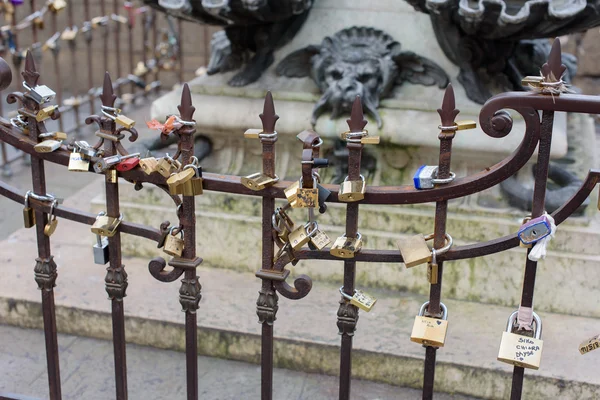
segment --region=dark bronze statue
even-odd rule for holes
[[[600,25],[600,0],[559,1],[551,0],[499,0],[495,1],[481,0],[472,1],[438,0],[405,0],[419,11],[429,14],[438,41],[446,56],[461,69],[458,79],[464,87],[470,100],[483,104],[493,93],[504,91],[521,90],[521,77],[539,74],[539,60],[546,59],[551,47],[546,39],[584,30]],[[571,55],[563,54],[562,61],[567,67],[567,74],[562,79],[568,82],[576,70],[576,59]]]
[[[375,118],[379,127],[383,124],[377,109],[380,99],[388,96],[394,87],[405,82],[445,88],[450,80],[447,75],[435,62],[408,51],[401,51],[401,44],[384,32],[370,27],[352,27],[341,31],[330,37],[325,37],[320,46],[312,45],[296,51],[287,56],[277,67],[277,74],[289,77],[301,77],[310,76],[324,93],[313,109],[312,124],[316,124],[316,120],[325,110],[332,109],[331,118],[337,118],[342,112],[349,113],[356,96],[360,95],[365,111]]]
[[[262,74],[274,61],[273,51],[286,44],[298,31],[306,19],[313,0],[144,0],[145,3],[168,14],[191,21],[223,26],[225,31],[216,32],[211,43],[211,59],[206,73],[211,74],[236,70],[243,67],[243,69],[228,82],[233,86],[243,86],[258,80]]]

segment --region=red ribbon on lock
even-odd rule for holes
[[[138,157],[133,157],[135,158],[130,158],[122,161],[116,165],[116,170],[122,172],[128,171],[133,169],[134,168],[139,164],[140,160]]]

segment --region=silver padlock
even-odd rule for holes
[[[542,329],[541,318],[534,312],[532,313],[535,324],[535,337],[530,337],[514,333],[512,331],[518,315],[518,311],[514,311],[511,315],[508,320],[506,332],[503,332],[497,360],[520,367],[538,370],[540,365],[543,346],[543,340],[541,339]]]
[[[107,237],[103,237],[99,235],[96,235],[97,243],[93,245],[94,264],[104,265],[109,262],[109,245]]]
[[[455,174],[452,172],[450,172],[450,177],[443,179],[437,179],[438,170],[438,166],[421,165],[418,169],[414,175],[413,180],[415,188],[419,190],[425,189],[429,189],[434,188],[434,185],[451,183],[455,178]]]
[[[25,88],[29,90],[29,96],[35,101],[39,104],[42,104],[51,101],[55,98],[56,94],[52,89],[45,85],[37,85],[32,88],[24,82],[23,84]]]

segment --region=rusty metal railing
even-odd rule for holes
[[[103,115],[88,116],[86,124],[97,124],[99,141],[93,147],[96,152],[82,170],[92,172],[92,167],[106,176],[106,219],[111,227],[106,228],[109,254],[105,283],[112,305],[116,399],[127,399],[127,375],[125,349],[124,313],[127,275],[121,261],[120,233],[126,233],[161,243],[174,255],[168,262],[160,256],[149,262],[149,273],[160,282],[172,282],[184,275],[178,295],[185,315],[187,383],[187,399],[198,399],[197,347],[197,314],[202,290],[195,270],[202,261],[195,253],[195,196],[204,190],[262,197],[262,266],[256,275],[262,282],[257,304],[257,314],[262,327],[262,399],[267,400],[273,397],[273,366],[274,332],[279,295],[295,300],[305,299],[312,287],[311,277],[299,275],[292,284],[286,282],[289,275],[286,265],[304,260],[343,260],[344,278],[337,323],[341,337],[339,399],[349,399],[351,391],[352,343],[358,319],[358,308],[353,300],[356,262],[404,263],[403,255],[397,250],[346,248],[336,252],[325,246],[307,249],[295,245],[281,235],[283,228],[273,221],[276,214],[282,217],[282,209],[275,209],[275,199],[288,199],[292,182],[278,181],[275,169],[276,122],[278,118],[271,95],[267,93],[261,118],[263,129],[247,131],[247,136],[261,138],[264,186],[247,183],[249,178],[207,173],[201,174],[201,187],[193,186],[192,192],[179,192],[178,175],[186,170],[183,166],[194,166],[193,154],[195,126],[189,87],[184,84],[179,112],[171,127],[178,140],[178,154],[161,159],[158,166],[147,160],[140,166],[113,168],[112,159],[129,156],[121,141],[129,131],[129,141],[135,141],[137,134],[131,126],[119,127],[111,113],[117,98],[110,77],[106,73],[100,98]],[[548,84],[538,93],[511,92],[495,96],[484,105],[479,116],[482,131],[494,138],[503,138],[511,132],[513,119],[505,109],[512,109],[522,116],[525,123],[525,133],[519,146],[510,156],[482,171],[427,190],[419,190],[412,186],[365,187],[364,198],[350,202],[332,185],[319,185],[324,195],[319,195],[320,211],[326,212],[326,203],[347,203],[345,237],[351,241],[359,238],[359,209],[362,204],[398,205],[435,202],[434,249],[446,246],[447,201],[485,190],[512,176],[526,164],[539,146],[533,203],[532,219],[543,215],[554,111],[600,114],[600,99],[594,96],[573,95],[555,91],[564,67],[560,63],[560,45],[556,40],[548,62],[543,66],[540,81]],[[30,214],[27,223],[36,227],[38,256],[34,271],[35,279],[41,291],[48,370],[50,400],[61,399],[61,391],[53,288],[57,285],[56,265],[52,257],[49,233],[49,216],[95,226],[98,216],[54,204],[47,192],[44,165],[48,162],[68,166],[73,152],[63,145],[51,152],[38,152],[46,130],[45,122],[35,119],[42,107],[35,99],[39,75],[35,68],[33,54],[28,52],[23,75],[27,91],[8,95],[9,103],[19,102],[22,122],[14,125],[4,118],[0,119],[0,140],[31,155],[33,184],[30,196],[0,181],[0,194],[24,205]],[[120,222],[118,178],[135,184],[137,190],[143,190],[143,184],[154,184],[169,194],[177,207],[178,222],[172,226],[166,221],[156,228],[125,221]],[[426,315],[435,318],[441,315],[441,291],[444,263],[501,252],[519,246],[520,238],[516,233],[484,242],[454,247],[437,255],[437,272],[432,268],[430,294]],[[453,89],[448,86],[439,113],[441,118],[438,180],[450,177],[452,141],[458,128],[455,119],[459,112],[455,107]],[[361,149],[374,138],[367,139],[360,99],[356,99],[349,122],[349,131],[342,134],[348,143],[349,181],[360,180]],[[299,136],[303,144],[303,169],[295,201],[309,201],[314,185],[309,179],[323,160],[318,158],[320,139],[316,132],[304,131]],[[582,204],[600,180],[600,170],[590,170],[581,187],[566,203],[551,215],[556,225],[561,224]],[[433,398],[437,346],[423,341],[425,348],[423,399]],[[537,263],[527,257],[520,310],[532,308]],[[511,399],[521,399],[524,374],[524,367],[515,362]],[[0,86],[5,89],[11,83],[10,71],[5,63],[0,63]],[[60,110],[53,110],[48,118],[60,119]],[[179,242],[170,237],[182,232],[184,239]],[[281,250],[275,255],[276,244]]]
[[[129,105],[151,93],[158,93],[165,80],[170,83],[181,82],[185,80],[182,43],[184,25],[194,25],[195,35],[203,36],[208,34],[206,29],[192,23],[171,19],[146,6],[127,1],[115,0],[47,0],[29,0],[26,4],[17,0],[1,2],[0,10],[5,23],[0,29],[1,48],[0,56],[11,58],[14,74],[19,71],[27,51],[32,51],[39,68],[44,71],[44,82],[56,89],[56,99],[62,114],[72,113],[73,117],[67,127],[64,118],[58,120],[58,130],[68,133],[77,132],[85,125],[83,117],[85,112],[96,113],[97,99],[101,91],[101,82],[95,79],[94,66],[98,64],[118,78],[112,83],[120,97],[120,107]],[[23,157],[23,153],[10,155],[4,143],[0,143],[0,168],[5,176],[11,175],[10,165]],[[0,115],[15,115],[16,109],[3,110],[4,104],[0,102]],[[86,92],[80,89],[86,86],[90,89]],[[209,49],[203,48],[205,58]]]

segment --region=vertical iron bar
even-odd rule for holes
[[[133,74],[135,66],[134,63],[134,50],[133,30],[136,16],[135,15],[135,11],[134,5],[131,1],[127,3],[128,7],[127,9],[128,15],[128,61],[129,73]],[[133,83],[131,83],[131,92],[132,96],[135,95],[136,89],[136,85]]]
[[[142,51],[142,62],[147,70],[148,64],[147,52],[148,50],[149,44],[148,20],[151,16],[147,9],[144,13],[143,21],[141,25],[142,27],[143,46]],[[150,76],[149,72],[146,72],[143,76],[145,82],[148,86],[148,80]],[[145,89],[143,95],[145,99],[147,96],[147,92]]]
[[[114,29],[115,45],[116,70],[117,78],[120,79],[122,78],[121,71],[121,60],[120,41],[121,23],[117,21],[112,21],[115,27]],[[113,0],[113,11],[115,16],[119,16],[119,6],[120,0]],[[117,86],[117,95],[120,96],[122,92],[121,85]]]
[[[543,111],[542,117],[540,138],[538,151],[531,218],[536,218],[542,215],[545,210],[545,198],[551,147],[552,134],[554,115],[554,111]],[[537,262],[527,258],[525,268],[521,301],[521,307],[533,307],[533,300],[537,267]],[[515,366],[513,370],[513,375],[511,393],[511,400],[520,400],[522,395],[522,390],[524,375],[524,368]],[[531,248],[526,252],[529,255]]]
[[[151,13],[152,17],[152,52],[155,62],[154,81],[159,81],[159,76],[160,67],[159,60],[160,56],[157,52],[158,40],[158,15],[155,9],[152,9]],[[160,86],[156,86],[155,92],[158,93],[160,90]]]
[[[91,92],[88,92],[89,98],[89,104],[90,114],[95,114],[95,94],[91,91],[94,89],[93,76],[93,69],[92,46],[92,42],[93,34],[90,30],[90,40],[86,40],[87,65],[88,75],[88,87]],[[90,9],[90,0],[84,0],[84,17],[87,23],[91,24]],[[106,59],[106,53],[104,57]],[[91,29],[91,26],[88,27]]]
[[[61,69],[59,65],[58,51],[52,51],[53,61],[56,80],[56,99],[59,106],[63,105],[63,89],[62,84]],[[55,12],[51,12],[52,32],[58,32],[57,15]],[[59,130],[64,132],[63,118],[58,118],[59,126]],[[58,45],[59,38],[55,44]]]
[[[100,27],[102,32],[103,44],[103,66],[104,72],[109,72],[109,44],[108,39],[109,41],[109,37],[108,27],[110,26],[110,22],[107,22],[107,25],[103,27]],[[101,15],[104,17],[107,16],[106,3],[107,0],[100,0]]]
[[[72,77],[72,84],[70,88],[74,100],[73,105],[73,109],[75,124],[75,137],[77,137],[79,132],[79,128],[81,125],[79,113],[80,100],[79,93],[78,68],[71,68],[70,73]],[[75,26],[73,14],[73,9],[75,6],[75,0],[70,0],[67,8],[68,16],[68,25],[70,30]],[[71,40],[69,43],[71,65],[73,66],[77,65],[76,40]]]
[[[178,75],[178,80],[181,85],[184,81],[184,61],[183,56],[184,58],[183,47],[183,23],[181,19],[178,19],[178,58],[179,62]]]

